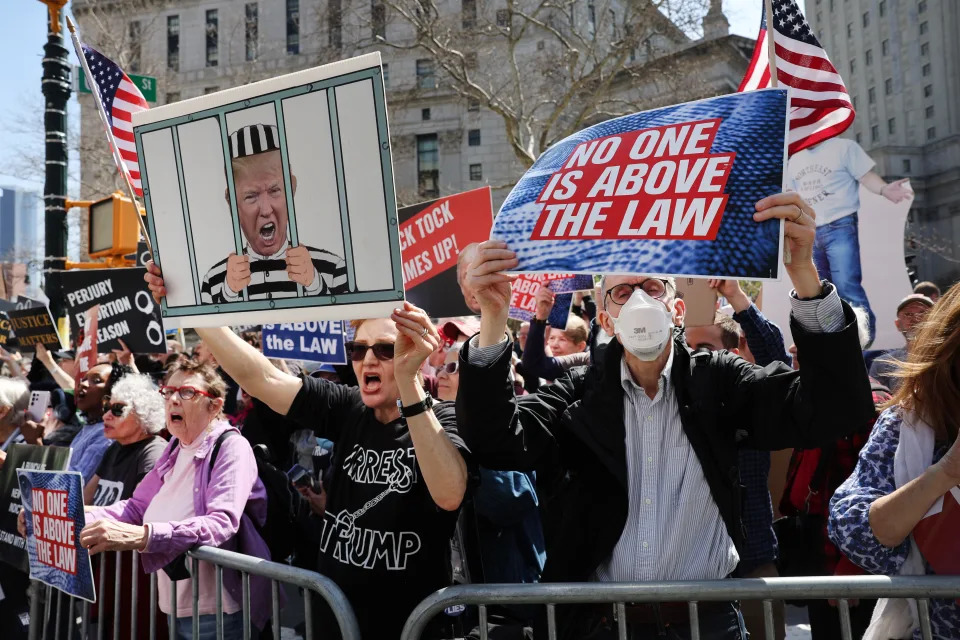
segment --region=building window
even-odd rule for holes
[[[172,15],[167,17],[167,66],[170,71],[179,71],[179,49],[180,39],[179,32],[180,24],[178,15]]]
[[[299,0],[286,0],[286,33],[287,55],[296,55],[300,53],[300,38],[299,21],[300,17],[299,10]]]
[[[927,7],[927,0],[920,0],[918,3],[918,13],[923,13],[926,11]]]
[[[855,135],[855,139],[858,144],[861,144],[862,142],[862,137],[861,133],[857,132]]]
[[[903,159],[902,164],[902,171],[904,174],[908,174],[912,171],[911,164],[911,160],[909,159]]]
[[[888,134],[895,134],[896,130],[896,127],[895,118],[891,118],[887,120],[888,130]]]
[[[852,99],[852,104],[854,108],[854,110],[858,109],[858,96],[853,96]]]
[[[497,27],[509,29],[511,26],[511,18],[510,11],[506,9],[500,9],[496,11],[496,23]]]
[[[165,99],[164,104],[169,104],[177,102],[180,100],[180,92],[167,92],[165,95]]]
[[[206,67],[216,67],[218,64],[218,9],[206,10],[205,17]]]
[[[928,120],[929,119],[934,117],[934,106],[927,106],[925,109],[925,116]]]
[[[874,143],[878,141],[880,136],[879,131],[879,126],[875,125],[874,124],[871,128],[871,139]]]
[[[133,21],[128,24],[129,47],[130,53],[127,67],[129,72],[134,73],[139,73],[141,62],[141,21]]]
[[[924,97],[931,97],[933,93],[933,89],[932,85],[925,85],[923,89],[923,93]]]
[[[436,134],[417,135],[418,190],[421,197],[434,198],[439,196],[439,171],[438,140]]]
[[[616,13],[614,9],[608,9],[608,16],[610,20],[611,34],[611,38],[616,40],[618,36],[618,30],[616,18]]]
[[[922,56],[925,57],[929,56],[929,43],[923,43],[921,46],[920,51]]]
[[[468,102],[468,106],[467,108],[468,112],[474,113],[479,112],[480,108],[480,100],[470,99]]]
[[[871,104],[875,104],[876,100],[876,96],[875,89],[874,87],[870,87],[868,90],[868,103]]]
[[[472,181],[478,181],[482,180],[482,164],[469,164],[469,179]]]
[[[885,82],[885,95],[892,95],[893,91],[893,84],[892,79],[886,79]]]
[[[927,139],[930,140],[934,139],[936,136],[936,131],[935,127],[931,127],[927,129],[926,136]]]
[[[468,146],[481,146],[481,133],[480,129],[472,129],[468,131]]]
[[[889,40],[886,39],[882,41],[882,55],[885,55],[883,56],[889,55]]]
[[[593,0],[589,0],[587,7],[588,13],[588,32],[590,37],[594,37],[596,33],[596,10],[595,5]]]
[[[339,50],[342,46],[342,7],[341,0],[328,0],[328,47]]]
[[[205,87],[203,91],[204,95],[215,93],[220,90],[218,86],[207,86],[209,87]]]
[[[255,61],[258,57],[258,7],[257,3],[249,3],[245,5],[245,41],[246,61]]]
[[[853,23],[848,23],[847,26],[847,37],[852,39],[853,35]]]
[[[462,16],[462,28],[466,30],[475,28],[477,20],[477,0],[462,0],[462,7],[461,12]]]
[[[822,25],[822,16],[821,12],[818,11],[816,14],[816,21],[817,25]]]
[[[416,61],[417,87],[421,89],[435,89],[437,85],[434,68],[434,61],[429,59],[420,59]]]
[[[389,86],[389,63],[382,63],[382,67],[383,81],[385,88]]]
[[[379,0],[371,0],[371,30],[373,38],[386,39],[386,6]]]
[[[882,0],[879,4],[879,15],[882,17],[886,15],[886,0]]]
[[[478,56],[476,52],[466,52],[464,55],[464,63],[467,68],[472,69],[476,69],[478,66]]]
[[[925,78],[931,74],[931,65],[928,63],[923,65],[922,70],[922,74]]]
[[[862,13],[862,26],[864,27],[868,27],[870,23],[870,20],[869,11]]]
[[[865,55],[865,66],[871,66],[873,63],[873,59],[872,50],[866,50]]]
[[[924,35],[928,33],[928,21],[927,23],[926,21],[921,23],[919,27],[920,35]]]
[[[850,69],[850,73],[853,74],[856,72],[856,61],[855,59],[851,59],[849,65]]]
[[[421,109],[421,117],[422,121],[427,121],[431,120],[431,109],[429,108],[425,108]]]

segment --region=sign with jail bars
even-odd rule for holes
[[[404,296],[396,206],[380,55],[374,53],[145,111],[133,117],[154,260],[162,269],[168,293],[160,308],[168,326],[196,327],[387,316]]]

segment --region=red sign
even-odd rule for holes
[[[97,344],[97,336],[99,303],[83,312],[83,325],[80,330],[79,342],[76,355],[76,376],[77,380],[81,379],[88,371],[98,363]]]
[[[587,239],[629,239],[712,240],[716,238],[728,197],[724,192],[735,157],[734,153],[710,153],[721,119],[709,119],[629,132],[583,142],[574,149],[564,166],[553,174],[536,201],[544,206],[531,235],[530,240]]]
[[[75,575],[77,572],[77,555],[75,522],[68,512],[68,491],[42,489],[34,488],[32,492],[33,510],[32,509],[33,532],[36,542],[37,556],[38,562]]]

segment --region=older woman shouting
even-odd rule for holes
[[[221,417],[226,385],[209,364],[179,362],[172,366],[160,391],[165,400],[166,425],[174,439],[130,497],[105,508],[88,509],[88,524],[80,534],[80,542],[93,553],[110,550],[140,549],[144,571],[153,572],[170,565],[186,551],[200,544],[230,549],[268,559],[269,550],[255,528],[266,520],[266,492],[258,477],[256,461],[250,446],[244,437],[221,437],[227,430],[236,430]],[[163,571],[158,578],[159,606],[162,611],[176,618],[178,637],[191,637],[192,591],[190,579],[177,582],[177,611],[170,610],[172,582]],[[216,638],[216,591],[214,567],[201,562],[199,580],[200,639]],[[242,634],[241,585],[239,575],[225,570],[223,601],[225,637]],[[251,606],[253,623],[261,629],[269,615],[269,582],[251,577]],[[213,465],[210,456],[218,449]]]

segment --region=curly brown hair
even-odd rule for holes
[[[901,379],[901,384],[891,400],[885,406],[899,405],[918,414],[935,432],[937,441],[951,443],[956,439],[960,430],[960,284],[956,284],[941,297],[923,322],[915,339],[910,346],[907,361],[899,363],[899,368],[893,375]]]
[[[182,373],[186,375],[198,375],[203,381],[206,387],[205,391],[215,398],[223,398],[226,393],[227,387],[225,382],[211,363],[207,362],[202,363],[191,359],[178,359],[170,364],[164,379],[164,385],[177,373]]]

